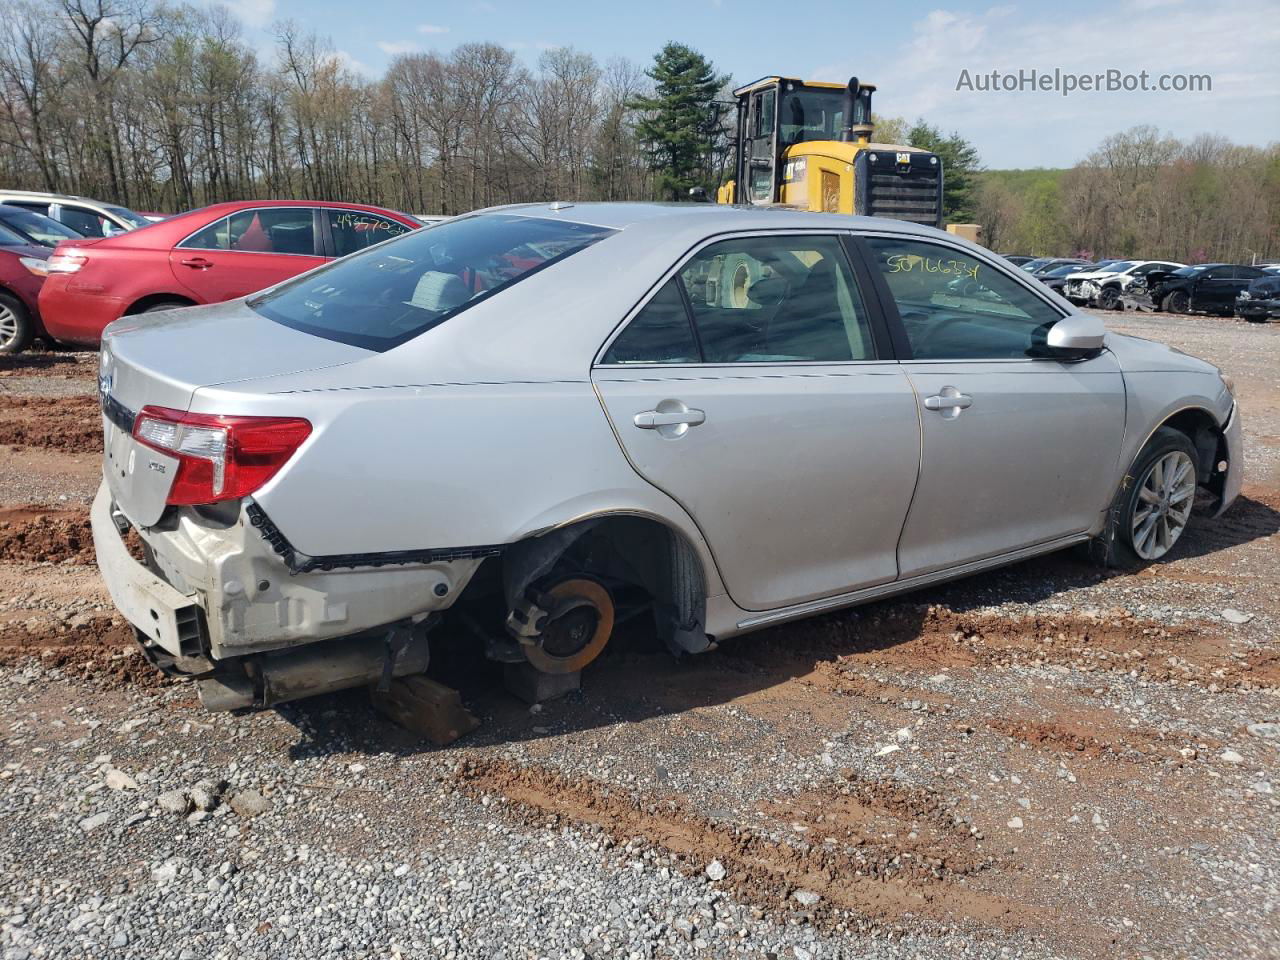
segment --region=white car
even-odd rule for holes
[[[1146,276],[1153,271],[1170,271],[1182,268],[1184,264],[1165,261],[1122,260],[1111,263],[1102,269],[1081,272],[1067,276],[1063,295],[1073,303],[1095,305],[1103,309],[1120,309],[1120,294],[1137,278]]]

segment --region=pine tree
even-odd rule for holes
[[[634,99],[629,106],[644,113],[635,131],[648,152],[651,166],[659,175],[661,187],[673,199],[684,199],[692,186],[710,186],[710,160],[716,137],[721,133],[721,111],[714,102],[717,93],[728,81],[727,77],[717,76],[710,61],[687,45],[671,42],[655,56],[653,68],[645,72],[655,83],[653,96]]]
[[[972,194],[974,174],[981,169],[979,156],[975,147],[957,132],[944,137],[939,129],[919,119],[908,133],[907,141],[909,145],[930,151],[938,155],[943,166],[943,218],[950,222],[971,222],[976,214]]]

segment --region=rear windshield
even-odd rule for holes
[[[377,351],[388,350],[420,334],[517,281],[610,235],[614,230],[592,225],[504,214],[489,214],[456,219],[391,240],[277,287],[249,302],[250,307],[269,319],[310,334]]]

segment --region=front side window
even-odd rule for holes
[[[525,277],[609,236],[614,230],[594,225],[506,214],[489,214],[454,219],[429,230],[414,231],[271,289],[250,302],[250,307],[273,321],[321,337],[381,352],[404,343]]]
[[[1013,279],[962,250],[907,238],[866,238],[875,264],[883,275],[897,308],[915,359],[930,360],[967,359],[1019,359],[1043,355],[1049,328],[1062,317],[1058,311]]]
[[[865,307],[838,238],[831,236],[774,236],[730,239],[711,244],[693,256],[621,333],[604,358],[606,363],[669,363],[698,362],[713,364],[779,362],[843,362],[875,358]]]
[[[402,224],[389,218],[359,210],[329,209],[326,213],[337,257],[342,257],[357,252],[381,241],[409,232],[409,228]]]

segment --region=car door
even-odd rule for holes
[[[275,284],[326,262],[323,252],[318,208],[286,206],[248,209],[221,218],[184,239],[170,253],[170,267],[177,281],[201,303],[219,302],[241,297]]]
[[[1219,311],[1234,302],[1235,293],[1234,276],[1234,268],[1229,265],[1210,267],[1193,281],[1190,292],[1191,310]]]
[[[1063,315],[1044,296],[1005,267],[964,247],[896,235],[869,235],[865,249],[899,345],[904,369],[915,389],[923,431],[920,475],[897,553],[901,576],[905,579],[1089,531],[1108,504],[1124,429],[1125,389],[1118,365],[1110,353],[1070,363],[1046,356],[1046,331]]]
[[[893,580],[897,574],[895,552],[919,462],[919,424],[912,388],[892,355],[872,298],[865,296],[869,278],[855,273],[839,234],[833,233],[743,235],[707,243],[671,272],[601,353],[592,375],[599,395],[629,460],[641,475],[683,505],[706,536],[732,599],[747,610],[770,609]]]

